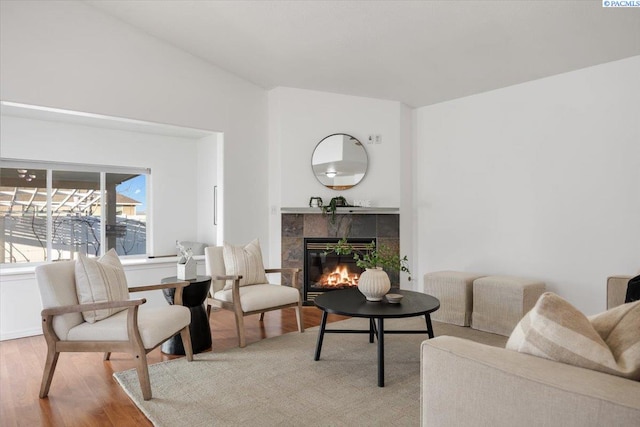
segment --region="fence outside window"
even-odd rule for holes
[[[0,263],[15,264],[74,259],[76,252],[97,257],[113,247],[120,256],[147,254],[147,223],[148,211],[146,191],[151,170],[140,168],[124,168],[108,166],[37,162],[1,159],[0,164],[0,219],[1,243]]]

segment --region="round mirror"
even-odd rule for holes
[[[360,182],[364,177],[366,173],[368,164],[368,159],[367,154],[363,145],[359,140],[348,134],[334,134],[326,137],[317,144],[312,156],[312,167],[314,174],[319,181],[321,183],[327,187],[336,190],[343,190],[351,188]]]

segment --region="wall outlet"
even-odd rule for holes
[[[382,142],[382,136],[380,134],[376,134],[375,136],[374,134],[374,138],[375,144],[381,144]]]
[[[369,136],[368,134],[367,140],[367,144],[374,144],[375,142],[375,135],[371,134]]]

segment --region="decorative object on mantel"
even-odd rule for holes
[[[374,206],[372,207],[350,206],[346,207],[339,207],[336,211],[336,213],[348,215],[353,214],[368,214],[379,215],[388,214],[399,215],[399,208],[379,207]],[[314,208],[306,206],[302,207],[281,207],[281,212],[283,215],[290,214],[296,214],[323,215],[323,212],[321,208]]]
[[[185,248],[180,242],[176,241],[176,246],[180,252],[180,258],[177,265],[177,278],[180,280],[191,280],[196,279],[197,275],[197,269],[196,262],[193,258],[192,252],[191,248]]]
[[[330,220],[333,225],[335,222],[335,218],[337,207],[345,207],[349,206],[345,198],[341,196],[338,196],[331,199],[330,203],[326,206],[322,206],[322,210],[323,214],[331,213],[331,218]]]
[[[309,203],[309,207],[322,207],[323,205],[323,201],[321,197],[311,197]]]
[[[361,182],[366,174],[368,166],[368,157],[365,149],[362,143],[357,139],[349,134],[337,133],[328,136],[321,140],[317,145],[312,155],[312,170],[317,180],[326,187],[335,190],[345,190],[351,188]]]
[[[391,248],[381,243],[377,248],[375,242],[371,242],[363,251],[355,250],[345,237],[343,238],[334,245],[327,245],[327,252],[334,252],[339,255],[352,255],[358,267],[366,269],[360,276],[358,283],[358,288],[365,296],[368,301],[381,301],[383,297],[391,288],[390,281],[387,273],[383,269],[405,272],[410,275],[407,256],[401,257]]]
[[[367,199],[361,199],[359,200],[354,200],[352,205],[355,207],[371,207],[371,201]]]

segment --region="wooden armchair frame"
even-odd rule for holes
[[[39,396],[44,399],[48,394],[60,352],[104,352],[104,360],[109,360],[111,352],[123,352],[130,353],[136,360],[136,367],[144,400],[150,400],[152,396],[146,353],[147,354],[172,336],[168,337],[153,348],[145,349],[138,327],[138,307],[146,302],[145,298],[129,300],[60,306],[45,309],[41,312],[43,332],[47,345],[47,356]],[[62,314],[121,307],[127,307],[127,325],[128,341],[68,341],[60,340],[53,329],[53,317]],[[182,305],[182,289],[190,283],[182,281],[180,282],[129,288],[129,292],[136,292],[176,288],[174,300],[176,305]],[[187,360],[192,361],[193,355],[189,327],[188,325],[179,331],[184,345]]]
[[[241,306],[240,287],[240,283],[241,275],[224,275],[222,276],[215,276],[213,280],[233,280],[232,291],[232,297],[233,301],[229,302],[216,299],[211,295],[207,299],[207,315],[210,316],[211,307],[226,309],[234,312],[235,316],[237,333],[239,341],[239,347],[245,347],[246,345],[244,322],[243,318],[246,316],[260,313],[260,321],[264,321],[264,313],[269,311],[292,307],[296,309],[296,316],[299,332],[304,332],[304,328],[301,297],[298,302],[265,308],[261,310],[247,311],[243,311]],[[278,268],[276,269],[265,269],[265,274],[275,273],[288,274],[292,274],[292,286],[300,291],[300,286],[298,283],[298,275],[301,269],[297,268]]]

